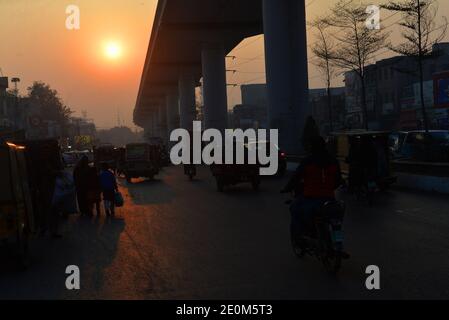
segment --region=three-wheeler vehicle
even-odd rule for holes
[[[260,166],[256,164],[212,164],[211,169],[212,173],[216,180],[217,189],[219,192],[223,192],[225,187],[232,185],[249,182],[252,186],[255,191],[259,190],[260,182],[260,176],[259,172]]]
[[[389,143],[390,131],[384,131],[353,130],[333,133],[329,138],[329,146],[339,162],[343,175],[347,177],[349,190],[353,191],[357,194],[361,193],[367,196],[370,203],[372,203],[371,195],[378,190],[384,191],[397,181],[397,177],[393,173],[391,162],[391,157]]]
[[[159,164],[159,152],[157,147],[151,145],[146,143],[134,143],[126,145],[125,152],[125,162],[123,171],[127,182],[130,183],[132,182],[132,178],[144,177],[152,179],[158,174],[160,169]]]
[[[255,191],[258,191],[261,182],[260,175],[260,163],[253,164],[249,163],[248,158],[249,150],[247,144],[243,144],[244,151],[244,155],[243,164],[238,164],[235,158],[236,156],[234,152],[234,159],[233,164],[226,164],[224,156],[223,159],[222,164],[213,164],[210,166],[212,174],[215,177],[217,189],[219,192],[223,192],[225,187],[242,183],[251,183],[252,187]]]
[[[8,142],[0,144],[0,223],[0,240],[7,243],[10,242],[14,243],[18,259],[21,267],[25,267],[28,263],[28,257],[29,241],[35,227],[32,200],[28,182],[27,168],[27,164],[25,156],[25,147]]]
[[[117,158],[118,153],[116,148],[113,145],[109,144],[104,144],[102,145],[93,147],[94,163],[95,167],[100,168],[102,163],[107,163],[110,169],[116,172],[117,168],[118,159]]]

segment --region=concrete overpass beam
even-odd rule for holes
[[[301,137],[306,117],[310,114],[308,103],[308,76],[305,1],[301,0],[263,0],[263,12],[265,43],[266,66],[269,107],[269,120],[271,128],[279,130],[280,147],[289,153],[298,153],[302,152]]]
[[[224,131],[227,127],[227,103],[225,53],[225,51],[222,45],[208,44],[203,46],[202,51],[202,63],[203,85],[204,113],[205,127],[218,129]]]
[[[192,130],[192,124],[195,119],[195,113],[196,115],[195,106],[195,89],[196,85],[193,73],[188,70],[184,70],[180,73],[178,86],[179,90],[179,102],[180,124],[181,128],[188,130]]]

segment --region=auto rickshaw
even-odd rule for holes
[[[132,183],[132,178],[145,177],[151,179],[155,178],[153,177],[158,174],[160,170],[159,163],[159,158],[158,151],[157,147],[151,145],[147,143],[132,143],[126,145],[125,154],[125,165],[123,170],[127,183]]]
[[[397,181],[397,177],[394,176],[390,160],[389,135],[390,131],[378,131],[352,130],[347,131],[332,133],[328,140],[328,144],[332,154],[334,154],[339,162],[342,174],[348,178],[349,188],[353,187],[356,184],[360,183],[360,179],[357,179],[355,173],[357,168],[363,168],[367,174],[367,179],[375,183],[380,190],[386,190],[391,185]]]
[[[241,183],[249,182],[252,186],[256,192],[259,188],[260,182],[259,169],[259,165],[241,164],[215,164],[211,165],[211,169],[212,173],[216,180],[217,188],[218,192],[223,192],[225,187],[231,185],[235,185]]]
[[[117,168],[117,150],[113,145],[109,144],[103,144],[105,145],[95,146],[93,147],[94,163],[95,167],[100,168],[102,163],[107,163],[110,169],[116,172]]]
[[[26,266],[28,259],[28,244],[35,227],[31,194],[29,188],[27,170],[27,165],[25,157],[25,147],[11,143],[0,144],[0,191],[0,223],[0,239],[4,242],[13,241],[16,245],[20,266]]]
[[[235,160],[233,164],[225,164],[225,159],[223,158],[222,164],[213,164],[210,166],[212,173],[216,180],[217,189],[219,192],[223,192],[225,187],[230,185],[234,185],[247,182],[251,183],[253,189],[256,191],[258,190],[261,182],[260,175],[260,164],[249,164],[247,160],[248,158],[248,147],[244,144],[245,159],[243,164],[236,164]]]

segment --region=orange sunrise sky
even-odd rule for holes
[[[83,110],[87,111],[88,117],[93,119],[99,128],[108,128],[116,125],[118,111],[124,124],[133,128],[132,116],[155,12],[158,0],[0,0],[0,67],[4,76],[21,78],[19,88],[22,95],[26,94],[26,88],[36,80],[44,81],[57,90],[66,104],[79,116]],[[238,74],[228,74],[228,84],[264,83],[263,35],[244,40],[230,55],[238,56],[236,60],[227,59],[228,69],[238,69]],[[81,30],[67,30],[65,26],[66,15],[65,10],[70,3],[79,6],[81,13]],[[308,20],[319,14],[325,14],[336,0],[306,0]],[[228,103],[230,107],[240,102],[240,91],[238,87],[228,89]],[[309,82],[312,88],[321,87],[323,83],[313,66],[310,66]],[[449,1],[439,0],[440,15],[449,14]],[[385,22],[386,27],[399,19],[398,15]],[[308,40],[313,46],[313,36],[309,31]],[[392,13],[382,12],[382,17],[387,18]],[[380,58],[392,55],[387,53],[379,56]],[[372,1],[369,3],[378,4],[382,1]],[[336,81],[335,85],[340,85],[341,81]],[[393,40],[398,36],[393,33]]]

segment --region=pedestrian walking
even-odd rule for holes
[[[114,216],[115,212],[115,193],[118,192],[118,188],[116,178],[113,172],[109,168],[108,163],[102,163],[102,169],[100,173],[100,182],[103,195],[104,206],[105,210],[107,216]]]
[[[101,188],[100,179],[97,167],[93,166],[88,168],[88,192],[87,196],[88,206],[89,215],[92,215],[94,207],[98,218],[101,213],[100,205],[101,203],[101,194],[102,190]]]
[[[73,177],[76,189],[78,205],[80,211],[82,215],[89,215],[88,194],[88,186],[89,166],[89,162],[87,156],[82,156],[75,168],[73,173]]]
[[[74,195],[75,195],[75,188],[72,176],[61,168],[54,171],[55,181],[54,185],[54,189],[52,198],[49,222],[49,227],[51,234],[52,238],[59,238],[62,236],[58,233],[59,219],[60,214],[65,213],[74,213],[70,211],[76,211],[76,206]],[[72,206],[72,198],[74,204]],[[70,208],[74,206],[75,208]]]

